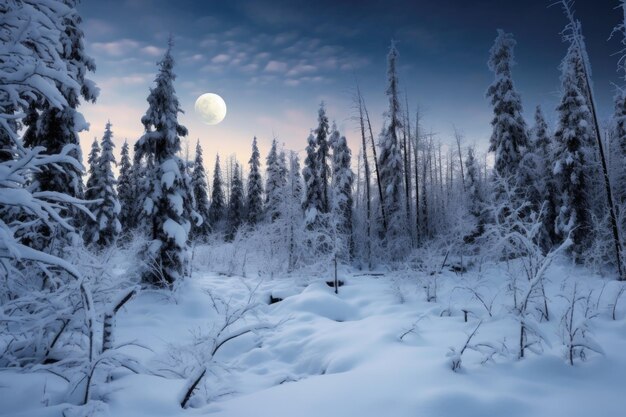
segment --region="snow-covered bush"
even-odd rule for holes
[[[586,358],[587,352],[591,351],[599,354],[603,354],[603,349],[593,338],[591,334],[591,320],[597,316],[591,298],[593,292],[591,291],[586,294],[580,292],[575,282],[570,294],[561,297],[567,301],[567,307],[561,318],[560,328],[563,345],[563,353],[569,364],[573,366],[575,358],[577,357],[584,361]]]

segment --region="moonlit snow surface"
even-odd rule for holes
[[[517,260],[501,264],[487,264],[459,275],[444,268],[437,276],[437,301],[426,301],[423,285],[435,279],[427,273],[404,274],[400,271],[385,272],[383,276],[371,276],[341,265],[337,272],[345,282],[337,295],[324,281],[327,274],[298,273],[265,279],[258,271],[265,265],[263,257],[252,252],[233,269],[233,245],[229,244],[199,245],[195,250],[193,275],[182,281],[172,296],[153,290],[143,291],[127,303],[116,317],[114,354],[131,357],[141,371],[116,370],[110,381],[93,384],[99,399],[90,401],[90,407],[103,407],[102,417],[184,417],[204,415],[215,417],[383,417],[474,417],[624,416],[623,383],[626,372],[626,303],[618,303],[614,321],[610,309],[621,283],[599,277],[572,262],[555,262],[546,273],[545,290],[551,302],[551,320],[537,323],[537,328],[550,343],[543,344],[541,354],[531,353],[523,360],[515,359],[519,324],[510,312],[512,299],[502,275],[520,266]],[[26,373],[15,368],[0,371],[0,416],[23,417],[57,417],[72,406],[65,397],[69,382],[54,374],[45,372]],[[594,292],[594,304],[602,288],[593,336],[604,353],[592,353],[571,367],[564,358],[560,318],[568,302],[559,296],[565,283]],[[211,360],[204,360],[214,330],[225,318],[212,307],[216,300],[228,300],[230,311],[240,311],[251,296],[255,311],[233,330],[258,326],[259,330],[228,341]],[[450,350],[461,348],[477,324],[482,322],[474,343],[510,347],[509,357],[496,355],[486,362],[482,353],[470,350],[463,355],[461,369],[457,374],[450,369]],[[210,370],[195,392],[188,410],[180,408],[180,396],[194,373],[204,365]],[[112,274],[124,277],[136,262],[125,252],[114,253]],[[477,288],[486,300],[493,300],[492,317],[467,288]],[[270,295],[284,300],[269,305]],[[462,309],[470,312],[465,323]],[[66,416],[87,415],[74,412]]]
[[[212,125],[218,124],[225,118],[227,110],[225,102],[219,95],[211,93],[205,93],[198,97],[195,103],[195,112],[205,124]]]

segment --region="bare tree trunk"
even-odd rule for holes
[[[438,165],[439,171],[439,181],[440,189],[441,201],[442,213],[444,213],[445,208],[444,187],[443,178],[442,157],[442,151],[441,153],[442,146],[440,140],[438,143],[438,149],[439,167]]]
[[[404,165],[405,187],[405,205],[407,220],[407,226],[411,226],[411,200],[410,196],[411,192],[411,182],[410,178],[411,170],[411,166],[409,145],[410,139],[410,128],[408,112],[408,99],[405,94],[406,103],[405,116],[405,120],[403,132],[403,147]]]
[[[365,170],[365,185],[366,211],[367,233],[367,254],[368,266],[371,270],[372,265],[371,258],[371,242],[372,238],[371,229],[371,207],[370,184],[370,173],[367,152],[367,147],[365,131],[365,126],[363,114],[363,104],[361,95],[357,85],[357,90],[359,105],[359,118],[362,141],[364,172]]]
[[[418,163],[419,141],[419,110],[417,110],[416,115],[415,140],[413,149],[414,157],[414,165],[415,187],[415,224],[416,240],[419,245],[420,239],[420,206],[419,179],[419,167]]]
[[[427,173],[429,164],[428,149],[429,148],[428,143],[424,143],[422,151],[422,175],[423,173],[422,182],[422,196],[423,218],[423,229],[429,237],[430,233],[428,210],[428,202],[426,182],[427,180]]]
[[[464,193],[466,190],[464,171],[462,157],[461,144],[462,140],[462,136],[455,126],[454,129],[455,138],[457,146],[460,167],[461,176],[463,188]]]
[[[434,233],[435,225],[435,212],[438,206],[438,202],[436,178],[436,160],[434,156],[434,144],[431,136],[429,140],[428,149],[428,155],[429,175],[431,194],[431,214],[434,214],[430,220],[429,227],[431,237]]]
[[[357,159],[357,169],[356,188],[355,207],[355,211],[358,212],[360,207],[361,187],[361,177],[362,155],[362,151],[360,148],[359,153]]]
[[[370,136],[373,155],[375,166],[377,183],[378,187],[381,211],[384,229],[385,233],[387,229],[387,223],[385,211],[384,198],[379,172],[378,161],[374,137],[372,130],[371,123],[367,109],[363,98],[360,99],[363,105],[363,109],[367,122]]]

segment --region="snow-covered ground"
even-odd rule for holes
[[[138,360],[145,370],[138,375],[123,369],[114,372],[112,380],[97,387],[103,403],[94,403],[91,412],[119,417],[169,417],[186,415],[299,417],[340,416],[465,416],[586,416],[623,416],[626,409],[626,297],[617,305],[616,320],[612,320],[612,307],[621,284],[559,261],[550,268],[546,285],[551,320],[537,324],[546,339],[539,354],[527,352],[527,357],[518,361],[519,324],[511,310],[513,298],[507,288],[510,276],[505,265],[483,265],[481,274],[475,268],[460,276],[445,269],[441,275],[425,275],[404,271],[374,275],[340,267],[339,276],[345,282],[337,294],[324,281],[331,276],[286,276],[270,278],[227,276],[199,269],[173,295],[162,291],[144,291],[118,314],[115,343],[135,342],[120,350]],[[89,411],[57,403],[68,384],[63,379],[46,372],[1,371],[0,376],[0,414],[10,416],[48,416],[81,415]],[[594,290],[588,300],[598,315],[590,321],[593,340],[602,347],[604,354],[587,353],[585,362],[577,358],[573,367],[565,359],[561,331],[561,318],[575,282],[584,297]],[[451,371],[450,347],[459,350],[482,319],[472,344],[486,343],[494,348],[492,360],[483,364],[484,355],[466,350],[459,372]],[[223,344],[212,359],[213,336],[225,318],[240,317],[227,331],[255,330]],[[179,405],[186,386],[205,364],[208,370],[185,411]],[[494,299],[491,317],[469,289],[481,295],[487,304]],[[436,281],[436,301],[426,302],[426,286],[433,296]],[[284,299],[269,305],[270,297]]]

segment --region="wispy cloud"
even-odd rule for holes
[[[97,54],[115,58],[132,57],[138,55],[143,55],[153,57],[161,56],[164,52],[164,49],[148,44],[143,43],[136,40],[126,38],[108,42],[95,42],[91,44],[93,51]]]
[[[215,64],[220,64],[225,63],[230,61],[230,56],[226,54],[218,54],[211,59],[211,62]]]
[[[287,63],[279,61],[273,60],[272,60],[267,63],[265,70],[266,72],[277,73],[283,73],[287,71],[288,67]]]
[[[294,31],[282,32],[272,35],[265,33],[251,33],[245,28],[237,26],[223,32],[206,34],[199,44],[203,55],[207,57],[206,64],[201,67],[202,72],[214,74],[226,74],[232,71],[247,75],[249,84],[267,84],[277,80],[286,85],[293,87],[308,83],[330,82],[338,73],[351,71],[366,65],[369,61],[364,57],[342,46],[326,43],[322,39],[314,37],[303,37]],[[189,52],[182,62],[192,62]],[[280,74],[288,78],[277,79],[271,76]],[[193,62],[202,62],[200,58]]]

